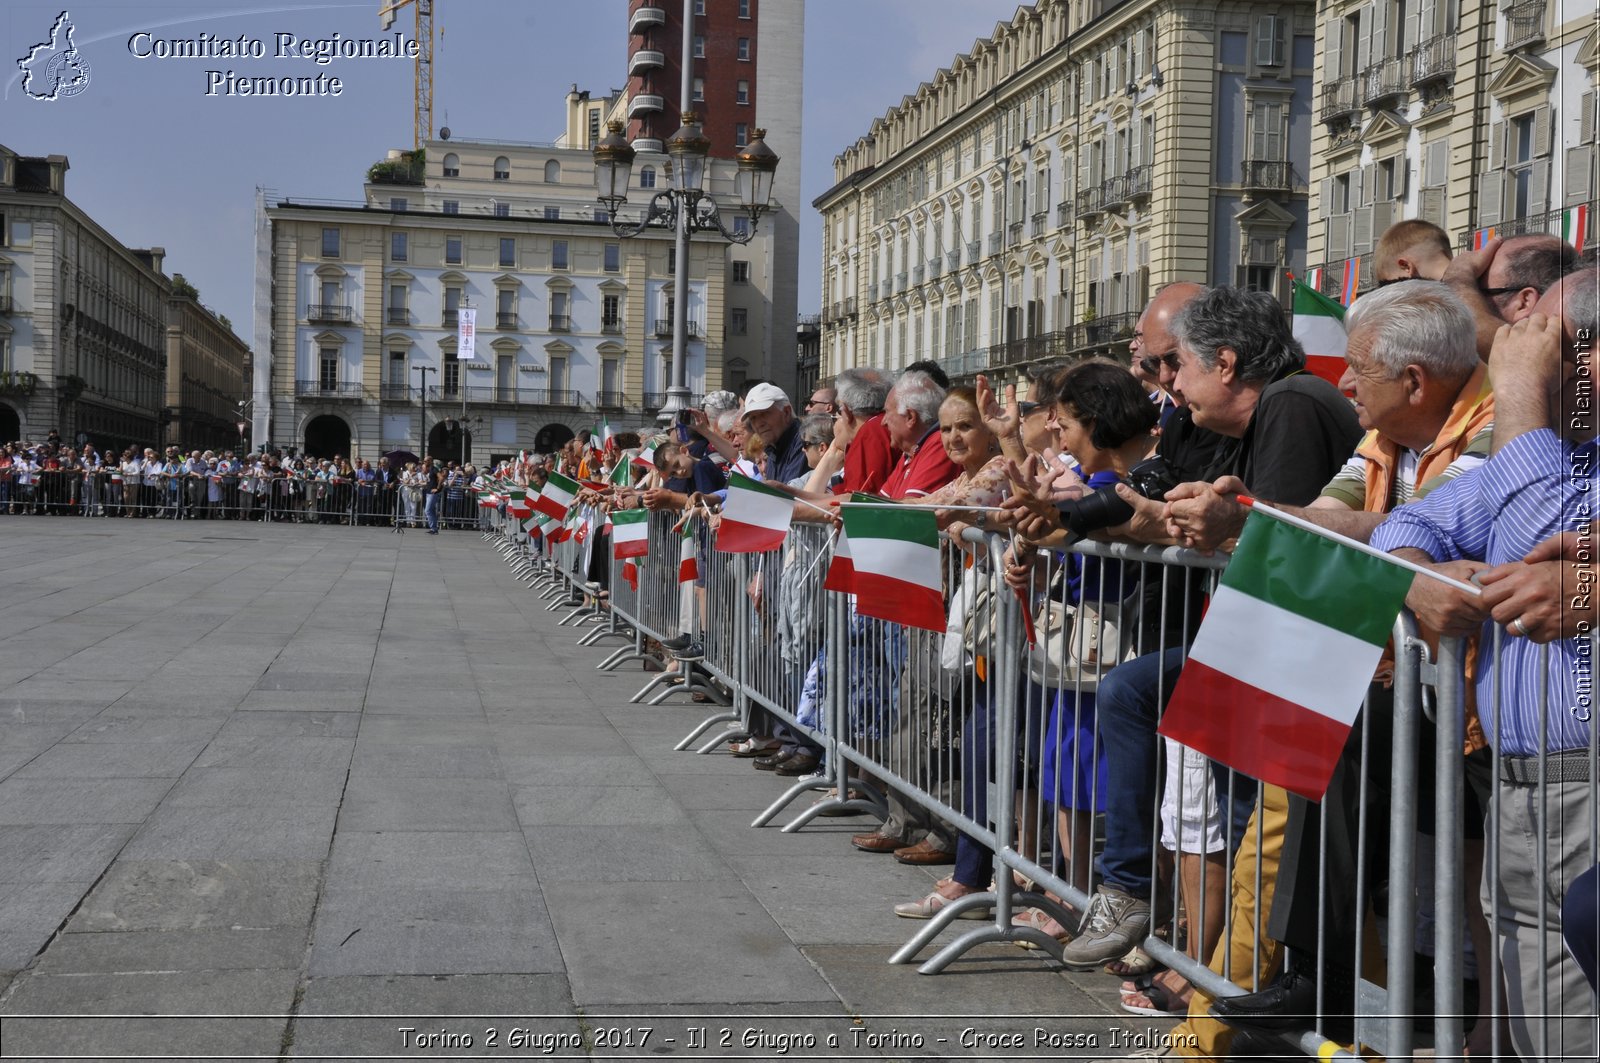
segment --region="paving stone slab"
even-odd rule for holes
[[[67,932],[58,936],[39,960],[37,970],[44,974],[100,974],[185,971],[260,970],[299,970],[303,963],[310,927],[258,929],[136,930],[113,932]]]
[[[523,830],[540,882],[642,882],[697,881],[730,882],[736,877],[722,856],[691,826],[670,824],[645,826],[611,825],[600,828],[589,826],[529,826]]]
[[[42,752],[16,771],[14,778],[101,779],[124,778],[176,779],[191,765],[206,746],[206,739],[164,743],[64,743]]]
[[[15,969],[24,967],[58,930],[92,884],[85,882],[10,883],[0,890],[0,969]]]
[[[737,884],[696,882],[586,883],[545,883],[544,898],[563,945],[576,1003],[581,1007],[607,1004],[788,1001],[833,1001],[837,997],[745,888]]]
[[[350,771],[353,775],[413,778],[463,778],[500,779],[502,775],[501,764],[490,746],[458,745],[419,747],[397,743],[380,743],[363,738],[356,746]]]
[[[531,723],[496,723],[494,730],[497,750],[502,754],[515,755],[559,754],[576,755],[628,755],[633,751],[626,741],[610,726],[601,723],[576,725]]]
[[[585,825],[590,826],[651,824],[664,825],[685,822],[685,815],[662,787],[650,782],[644,785],[608,786],[580,785],[515,787],[512,792],[518,820],[525,827],[544,825]]]
[[[133,824],[79,824],[75,825],[0,826],[0,883],[94,882],[138,828]]]
[[[268,710],[235,713],[230,716],[217,732],[217,737],[234,737],[246,735],[328,738],[354,738],[360,728],[361,720],[359,714],[345,713],[287,712]]]
[[[505,780],[514,785],[544,786],[593,785],[631,785],[648,776],[641,772],[639,758],[629,755],[590,755],[579,757],[555,754],[510,754],[499,750],[498,757]]]
[[[364,742],[432,747],[456,745],[485,745],[495,735],[484,720],[452,719],[445,726],[436,721],[403,716],[372,715],[361,717],[358,746]]]
[[[168,795],[164,807],[182,808],[205,807],[251,807],[281,803],[320,806],[336,800],[344,786],[345,774],[343,766],[288,772],[281,768],[260,768],[252,766],[195,767],[189,769]],[[349,743],[347,739],[314,740],[335,743]]]
[[[358,670],[320,671],[302,670],[301,662],[291,658],[268,669],[253,685],[255,690],[272,691],[308,691],[313,692],[365,690],[370,677],[366,668]]]
[[[331,712],[360,712],[363,708],[366,696],[364,691],[314,692],[252,690],[237,703],[238,709],[245,711],[265,710],[282,711]]]
[[[338,826],[341,831],[407,830],[414,831],[514,831],[520,828],[508,788],[498,781],[454,778],[444,779],[394,779],[377,776],[352,776],[346,789]]]
[[[224,719],[199,719],[187,716],[154,716],[112,715],[109,710],[76,727],[61,740],[65,743],[106,744],[147,743],[163,744],[191,740],[207,740],[226,725]]]
[[[553,973],[563,970],[563,957],[536,886],[489,890],[456,888],[359,890],[328,888],[319,905],[309,969],[313,976],[394,974],[474,974]]]
[[[93,823],[140,823],[153,811],[174,784],[170,779],[21,779],[12,777],[0,783],[0,825],[72,824]]]
[[[534,885],[534,869],[523,834],[515,832],[479,832],[454,834],[441,832],[363,832],[341,831],[335,840],[326,875],[329,888],[379,890],[389,886],[434,889],[494,889]]]
[[[216,736],[194,763],[194,767],[200,769],[246,767],[254,771],[272,771],[297,776],[303,773],[322,775],[339,773],[348,769],[355,743],[353,738],[235,734]]]
[[[311,861],[153,861],[122,859],[117,861],[83,902],[68,926],[72,932],[151,930],[252,929],[309,926],[321,875],[321,864]]]
[[[308,805],[302,802],[256,802],[248,807],[224,807],[209,805],[190,807],[161,807],[145,822],[123,852],[124,858],[142,860],[319,860],[326,857],[338,812],[334,804]]]

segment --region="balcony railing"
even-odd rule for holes
[[[1071,202],[1063,201],[1056,206],[1056,223],[1058,227],[1066,227],[1071,223],[1073,214],[1072,211],[1073,206]]]
[[[644,392],[643,397],[643,406],[650,410],[657,410],[664,406],[667,396],[666,392]],[[704,396],[697,394],[690,394],[689,399],[690,406],[696,406],[702,403]]]
[[[1506,49],[1512,49],[1543,41],[1547,0],[1525,0],[1510,7],[1506,13]]]
[[[1016,247],[1021,243],[1024,227],[1024,223],[1020,221],[1009,223],[1007,230],[1007,247]]]
[[[444,309],[441,315],[441,327],[454,328],[458,326],[459,318],[459,314],[458,310],[452,309]]]
[[[658,319],[654,324],[653,332],[657,338],[669,338],[673,336],[673,321],[669,319]],[[700,335],[699,326],[697,321],[690,320],[685,322],[685,336],[692,338]]]
[[[386,384],[380,385],[380,400],[386,402],[411,402],[414,397],[414,391],[410,386],[403,384]]]
[[[987,252],[990,256],[999,254],[1002,250],[1003,238],[1002,233],[997,232],[989,234],[987,242]]]
[[[1068,353],[1069,332],[1057,331],[1031,337],[1015,339],[987,348],[986,359],[988,367],[1026,364],[1039,361],[1063,357]]]
[[[622,320],[619,316],[604,317],[604,315],[601,320],[601,332],[607,334],[617,334],[621,332],[623,327]]]
[[[1493,226],[1496,236],[1503,238],[1521,235],[1536,235],[1545,234],[1563,237],[1567,215],[1576,210],[1576,206],[1560,210],[1556,210],[1500,222]],[[1468,229],[1458,232],[1458,244],[1463,249],[1471,249],[1476,230]],[[1589,217],[1594,218],[1600,211],[1600,201],[1587,204]]]
[[[297,397],[358,401],[366,397],[366,390],[363,384],[356,382],[311,380],[296,380],[295,391]]]
[[[596,394],[596,405],[603,408],[619,408],[625,405],[625,396],[623,390],[609,389],[603,389]]]
[[[852,316],[857,313],[857,300],[855,296],[848,296],[844,301],[844,314]]]
[[[1047,212],[1042,211],[1031,215],[1029,232],[1030,238],[1037,238],[1043,235],[1047,220]]]
[[[1411,82],[1415,87],[1437,79],[1452,77],[1455,68],[1457,41],[1453,35],[1443,35],[1421,43],[1410,54],[1410,74]]]
[[[895,277],[895,292],[904,292],[908,285],[908,272],[904,271],[899,271]]]
[[[630,33],[640,33],[654,26],[665,25],[666,15],[664,8],[657,6],[644,6],[635,10],[630,20]]]
[[[1291,165],[1284,161],[1244,160],[1241,164],[1241,185],[1248,189],[1259,189],[1277,191],[1289,191],[1292,187],[1292,174]]]
[[[1083,217],[1099,213],[1104,209],[1103,196],[1103,185],[1096,185],[1092,187],[1080,190],[1075,197],[1076,213],[1079,217]]]
[[[583,396],[577,391],[514,386],[487,385],[458,387],[431,386],[427,389],[429,402],[458,403],[464,400],[470,404],[528,405],[547,406],[581,406]]]
[[[4,313],[8,314],[12,311],[13,305],[11,296],[7,294],[0,294],[0,313]]]
[[[966,242],[966,261],[969,266],[975,264],[978,260],[980,256],[980,243],[977,239]]]
[[[634,74],[640,71],[662,67],[664,63],[664,53],[658,50],[650,49],[643,49],[631,55],[629,73]]]
[[[349,324],[352,319],[352,308],[346,305],[330,304],[309,304],[307,311],[307,320],[311,322],[317,322],[341,324]]]
[[[1404,61],[1398,57],[1387,57],[1369,66],[1362,76],[1363,100],[1368,106],[1376,106],[1391,98],[1402,94],[1405,90],[1407,81]]]
[[[938,364],[954,382],[967,380],[979,373],[986,371],[989,367],[989,348],[978,349],[940,358]]]
[[[559,314],[551,313],[548,319],[549,323],[548,330],[554,332],[567,332],[571,331],[572,325],[572,320],[570,314]]]
[[[518,326],[518,316],[516,312],[499,311],[496,315],[496,323],[498,329],[507,330],[515,330]]]
[[[1123,205],[1127,202],[1127,182],[1125,174],[1106,179],[1101,186],[1102,209],[1112,210]]]
[[[1085,322],[1079,327],[1081,331],[1072,337],[1075,350],[1108,346],[1131,338],[1138,314],[1132,313],[1122,313],[1098,317],[1091,321]]]
[[[947,269],[952,272],[960,268],[961,262],[961,251],[959,249],[946,252],[945,259],[945,264]]]
[[[630,118],[662,111],[665,105],[663,96],[656,94],[639,94],[631,98],[628,114]]]
[[[925,273],[923,266],[918,265],[912,268],[911,273],[911,286],[917,286],[923,283]]]
[[[1329,122],[1360,112],[1360,103],[1357,98],[1358,78],[1343,78],[1323,86],[1319,114],[1322,121]]]
[[[1131,168],[1124,176],[1124,193],[1128,200],[1147,198],[1151,195],[1153,183],[1153,173],[1151,164],[1144,164]]]
[[[410,324],[410,313],[408,308],[404,307],[389,307],[386,311],[386,323],[390,325],[397,325],[404,326]]]
[[[935,280],[941,275],[943,266],[942,256],[936,254],[928,263],[926,269],[926,275],[929,280]]]

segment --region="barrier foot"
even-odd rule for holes
[[[683,751],[688,749],[705,733],[718,723],[723,722],[737,722],[739,718],[737,713],[726,712],[714,714],[705,719],[673,747],[675,751]]]
[[[994,892],[985,891],[962,897],[945,905],[903,946],[888,958],[889,964],[904,964],[909,962],[925,947],[964,912],[979,909],[989,909],[994,906],[996,899]],[[941,968],[978,941],[963,944],[975,934],[984,935],[999,933],[995,927],[986,927],[962,937],[940,952],[939,957],[955,946],[961,946],[941,964]]]
[[[702,745],[695,753],[702,755],[708,754],[713,750],[731,741],[750,737],[747,728],[736,726],[725,730]],[[728,714],[720,717],[738,723],[739,719],[737,714]]]
[[[646,703],[652,706],[663,704],[668,698],[677,693],[704,693],[713,704],[726,707],[729,703],[726,697],[710,683],[701,678],[692,669],[683,684],[675,684],[660,692]]]
[[[758,829],[771,823],[775,816],[801,795],[816,790],[825,790],[832,784],[826,773],[800,778],[753,820],[751,826]],[[795,823],[788,824],[781,828],[783,832],[793,833],[792,828],[798,829],[798,819]]]
[[[597,626],[576,641],[576,645],[586,647],[591,646],[603,639],[609,637],[629,637],[627,632],[613,629],[599,620],[601,626]]]
[[[642,652],[635,646],[625,646],[617,650],[596,666],[597,670],[611,671],[627,661],[634,660],[642,662],[652,660],[650,656]]]
[[[640,703],[652,691],[661,686],[668,685],[675,685],[672,681],[680,677],[678,672],[663,672],[653,677],[630,699],[630,703]]]

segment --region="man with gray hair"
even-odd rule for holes
[[[818,466],[819,488],[841,468],[843,472],[833,487],[834,494],[844,494],[855,491],[874,492],[880,490],[894,469],[897,457],[881,416],[891,384],[883,374],[871,368],[853,368],[842,371],[835,379],[835,413],[833,443]]]
[[[946,393],[928,374],[919,371],[907,371],[900,376],[886,398],[883,419],[892,445],[902,456],[884,486],[884,493],[891,498],[904,498],[928,494],[956,478],[961,470],[950,461],[937,437],[939,430],[939,410]]]

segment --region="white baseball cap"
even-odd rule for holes
[[[743,414],[747,416],[752,413],[759,412],[781,405],[792,407],[790,399],[781,388],[769,383],[761,383],[752,387],[745,397]]]

